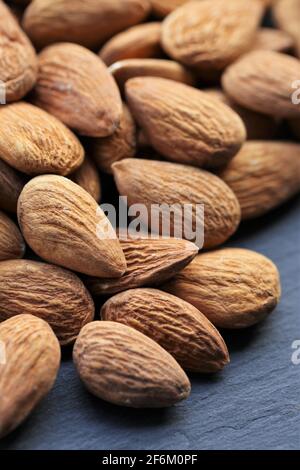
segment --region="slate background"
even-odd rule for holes
[[[278,266],[282,277],[283,297],[278,309],[262,324],[246,331],[228,332],[224,333],[231,355],[231,363],[220,375],[209,377],[192,376],[192,394],[188,400],[168,410],[132,410],[115,407],[93,397],[83,388],[73,367],[70,351],[65,351],[61,370],[55,387],[25,423],[12,434],[0,442],[0,449],[90,449],[109,450],[210,449],[300,449],[300,365],[294,366],[291,361],[293,340],[300,339],[300,247],[299,243],[300,221],[300,198],[297,198],[264,218],[241,227],[237,235],[231,240],[230,245],[250,248],[269,256]]]

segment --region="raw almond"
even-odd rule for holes
[[[126,94],[130,109],[140,126],[144,129],[151,144],[156,150],[169,160],[199,166],[219,167],[228,162],[239,150],[246,138],[246,133],[244,125],[238,115],[228,107],[219,101],[203,92],[184,84],[165,79],[152,77],[138,77],[130,80],[126,83]]]
[[[19,229],[13,221],[6,215],[0,210],[0,261],[12,259],[16,259],[24,257],[25,248],[25,244],[22,236]]]
[[[0,324],[0,340],[4,349],[5,361],[0,363],[0,417],[0,439],[19,426],[28,416],[40,401],[50,390],[54,384],[60,363],[60,349],[59,344],[53,332],[45,321],[30,315],[19,315]]]
[[[228,67],[222,78],[222,84],[227,94],[240,105],[252,110],[259,112],[263,111],[264,113],[274,117],[285,118],[295,118],[300,116],[300,105],[293,104],[292,95],[294,91],[293,84],[300,76],[300,61],[297,59],[284,54],[272,51],[255,51],[249,53],[244,56],[234,64]]]
[[[300,31],[299,27],[300,23],[300,0],[276,0],[272,8],[273,17],[279,28],[288,33],[294,38],[297,53],[300,58]]]
[[[5,84],[5,102],[10,102],[22,99],[33,87],[37,77],[37,60],[35,52],[30,42],[20,27],[13,15],[4,3],[0,0],[0,15],[1,19],[0,40],[0,80]]]
[[[73,343],[84,325],[94,319],[94,306],[91,296],[79,278],[71,272],[56,266],[28,260],[14,260],[0,263],[0,322],[21,313],[32,314],[48,322],[62,345]]]
[[[190,304],[174,296],[155,289],[132,289],[117,295],[108,300],[101,309],[101,319],[108,321],[115,321],[136,329],[155,341],[171,354],[184,369],[194,372],[211,373],[221,370],[229,361],[228,349],[219,333],[206,317]]]
[[[160,77],[184,83],[188,85],[195,85],[195,80],[192,74],[184,67],[175,61],[159,59],[128,59],[117,62],[110,66],[109,70],[117,82],[121,90],[124,90],[125,82],[131,78],[145,76]]]
[[[294,41],[291,35],[285,32],[278,29],[270,28],[261,28],[257,33],[256,38],[253,45],[250,49],[257,50],[270,50],[280,52],[288,52],[292,50],[294,45]]]
[[[171,230],[171,236],[175,228],[175,221],[183,222],[182,208],[183,204],[191,204],[193,209],[192,220],[194,229],[203,227],[203,220],[201,214],[197,214],[195,208],[196,204],[203,204],[205,213],[204,219],[204,247],[209,248],[222,244],[236,231],[241,217],[239,204],[232,190],[218,177],[206,171],[184,165],[165,162],[136,159],[127,159],[113,164],[114,177],[120,194],[128,197],[128,205],[140,203],[145,205],[150,216],[152,204],[163,204],[172,205],[174,212],[174,218],[170,218]],[[148,224],[148,219],[142,221]],[[152,231],[156,228],[152,226]]]
[[[167,54],[176,60],[201,72],[222,70],[250,48],[253,41],[264,10],[260,1],[252,0],[252,2],[236,0],[198,0],[188,2],[173,12],[164,20],[162,28],[162,44]]]
[[[238,198],[242,212],[242,219],[247,219],[261,216],[280,205],[300,191],[300,145],[288,143],[266,141],[254,142],[247,142],[231,163],[219,175],[231,188]]]
[[[34,91],[33,102],[58,118],[69,127],[86,136],[99,137],[105,137],[114,133],[120,122],[122,106],[119,90],[102,60],[95,54],[80,45],[68,43],[62,43],[53,45],[43,50],[39,56],[39,73],[37,83]]]
[[[135,26],[115,36],[104,45],[99,54],[102,60],[108,65],[121,60],[133,58],[149,58],[161,56],[162,52],[160,44],[161,27],[161,23],[157,22],[151,22]]]
[[[209,95],[218,99],[231,108],[239,115],[243,122],[245,126],[248,140],[272,139],[275,135],[278,128],[278,122],[270,116],[257,112],[251,110],[246,108],[239,105],[235,102],[220,89],[216,88],[206,89],[205,92],[209,94]]]
[[[94,163],[90,158],[86,156],[83,163],[77,171],[71,175],[71,179],[80,186],[84,189],[98,202],[100,201],[101,197],[101,186],[100,177],[97,169]]]
[[[189,241],[173,238],[159,238],[159,239],[143,237],[136,239],[128,237],[124,239],[121,235],[120,240],[121,246],[124,252],[127,264],[127,269],[124,275],[118,279],[106,279],[92,278],[88,279],[87,284],[90,291],[95,295],[112,294],[136,287],[158,285],[173,276],[187,265],[198,254],[198,247]]]
[[[26,10],[23,22],[23,26],[34,43],[39,48],[56,42],[63,41],[78,43],[89,48],[98,48],[107,40],[119,32],[134,25],[143,21],[149,13],[150,7],[148,0],[84,0],[71,0],[33,0]]]
[[[164,286],[165,290],[189,302],[197,308],[218,328],[243,328],[251,326],[265,319],[275,308],[279,301],[281,292],[279,274],[277,268],[270,260],[258,253],[248,250],[236,248],[226,248],[198,255],[188,266]]]
[[[132,116],[127,106],[123,104],[123,110],[120,124],[113,135],[106,138],[92,139],[91,138],[89,150],[95,162],[100,170],[106,173],[112,173],[111,165],[114,163],[125,158],[130,158],[135,156],[136,150],[136,127]]]
[[[174,10],[188,1],[189,0],[150,0],[151,6],[152,4],[153,13],[157,16],[161,18],[166,16]]]
[[[0,208],[6,211],[11,212],[16,212],[17,208],[17,204],[18,198],[21,192],[24,185],[24,181],[21,175],[8,165],[4,161],[0,159]]]
[[[158,408],[170,406],[188,397],[190,393],[190,383],[184,372],[172,356],[152,340],[134,329],[115,322],[104,321],[102,322],[94,322],[84,327],[76,341],[73,354],[75,364],[82,380],[90,392],[102,399],[115,404],[135,408]]]
[[[27,174],[32,175],[44,173],[52,173],[66,175],[77,169],[82,164],[84,156],[84,151],[79,141],[74,134],[57,119],[43,110],[28,103],[20,102],[4,106],[0,106],[0,154],[2,159],[11,166],[20,171]]]
[[[126,271],[126,261],[122,250],[110,223],[91,195],[75,183],[64,177],[52,175],[45,175],[34,178],[24,187],[18,202],[18,216],[20,227],[27,242],[34,252],[47,261],[91,276],[108,277],[119,277]]]

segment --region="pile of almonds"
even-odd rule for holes
[[[246,249],[221,247],[237,230],[241,221],[263,216],[300,191],[300,106],[292,101],[293,83],[300,79],[300,0],[18,0],[0,2],[0,92],[5,91],[6,104],[0,104],[0,437],[15,429],[53,386],[60,364],[61,346],[72,345],[75,366],[87,389],[104,400],[128,407],[166,407],[188,397],[191,386],[185,371],[196,373],[216,373],[229,363],[229,352],[218,329],[247,328],[265,319],[275,308],[280,298],[280,279],[276,266],[262,255]],[[112,238],[96,232],[99,219],[106,220],[106,215],[98,206],[101,199],[101,181],[111,184],[112,173],[119,194],[128,198],[128,204],[176,204],[205,205],[204,248],[200,251],[193,241],[169,237]],[[271,8],[277,29],[262,28],[266,8]],[[280,140],[282,126],[288,126],[295,137],[288,142]],[[95,298],[104,306],[95,313]]]

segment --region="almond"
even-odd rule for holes
[[[204,228],[204,247],[210,248],[223,243],[236,231],[241,217],[239,204],[232,190],[218,177],[206,171],[183,165],[165,162],[135,159],[127,159],[113,164],[114,177],[120,194],[128,197],[128,205],[137,203],[145,204],[150,215],[152,204],[163,204],[172,205],[174,212],[174,217],[170,218],[171,232],[175,230],[175,221],[183,222],[183,215],[182,206],[189,203],[193,209],[192,220],[194,228],[203,227],[203,219],[196,211],[196,204],[203,204],[205,213]],[[142,221],[148,224],[148,219]],[[152,231],[156,228],[152,226]]]
[[[300,191],[300,145],[290,143],[286,143],[266,141],[254,142],[247,142],[235,158],[219,176],[224,180],[237,196],[242,210],[242,219],[247,219],[261,216],[280,205]]]
[[[172,356],[152,340],[134,329],[118,323],[106,321],[108,322],[94,322],[84,327],[76,341],[73,354],[75,364],[82,380],[90,392],[102,399],[115,404],[135,408],[157,408],[170,406],[188,397],[190,390],[190,383],[184,372]]]
[[[275,135],[278,128],[278,122],[270,116],[256,112],[246,108],[239,105],[235,102],[220,89],[216,88],[206,89],[205,92],[209,94],[209,95],[218,99],[223,103],[230,107],[239,115],[243,122],[245,126],[248,140],[272,139]]]
[[[108,300],[101,309],[101,316],[102,320],[114,321],[124,324],[137,330],[154,340],[170,353],[184,369],[194,372],[211,373],[221,370],[229,361],[228,349],[219,333],[206,317],[190,304],[174,296],[155,289],[132,289],[117,295]]]
[[[299,58],[300,56],[300,32],[299,28],[300,20],[300,4],[299,0],[277,0],[273,2],[272,11],[273,17],[279,28],[291,35],[295,41],[296,49]]]
[[[188,1],[189,0],[150,0],[151,6],[152,4],[153,13],[157,16],[161,18],[166,16],[174,10]]]
[[[40,401],[50,390],[54,384],[60,363],[60,349],[58,341],[47,323],[40,319],[30,315],[19,315],[0,324],[0,340],[4,346],[5,356],[4,364],[0,363],[0,414],[1,418],[0,425],[0,438],[5,436],[19,426],[28,416]]]
[[[0,43],[0,80],[5,84],[5,102],[10,102],[22,99],[33,87],[37,77],[37,60],[35,52],[30,42],[20,27],[13,15],[4,3],[0,0],[0,14],[1,20]]]
[[[34,103],[55,116],[68,126],[83,135],[95,137],[105,137],[114,133],[120,122],[122,107],[119,91],[113,79],[101,59],[96,55],[80,45],[68,43],[62,43],[53,45],[43,50],[39,56],[39,74],[33,99]]]
[[[164,286],[165,290],[189,302],[197,308],[218,328],[243,328],[251,326],[265,319],[275,308],[279,301],[281,292],[279,274],[275,265],[268,259],[262,255],[249,250],[234,248],[226,248],[198,255],[188,266]]]
[[[121,60],[133,58],[149,58],[161,56],[162,52],[160,44],[161,27],[161,23],[157,22],[151,22],[135,26],[127,30],[116,35],[104,45],[99,54],[102,60],[108,65]]]
[[[89,150],[99,169],[106,173],[113,173],[111,168],[112,164],[122,159],[134,157],[136,152],[136,127],[132,116],[127,106],[123,104],[123,110],[120,124],[113,135],[109,137],[96,139],[91,139]]]
[[[243,123],[237,114],[228,107],[205,93],[184,84],[161,78],[147,77],[140,77],[129,80],[126,84],[126,94],[130,109],[140,126],[144,129],[151,144],[156,150],[169,160],[199,166],[219,167],[225,164],[238,152],[246,137],[246,133]]]
[[[217,71],[222,70],[250,48],[253,41],[264,10],[260,1],[252,0],[252,2],[236,0],[197,0],[188,2],[173,12],[164,20],[162,28],[162,44],[167,54],[176,60],[199,71]]]
[[[100,201],[101,197],[101,186],[100,177],[97,169],[94,163],[90,158],[86,156],[83,163],[77,171],[71,175],[71,179],[80,186],[84,189],[98,202]]]
[[[280,52],[288,52],[292,50],[294,45],[293,38],[287,33],[278,29],[270,28],[261,28],[257,33],[256,38],[253,45],[250,49],[257,50],[268,50]]]
[[[240,105],[252,110],[259,112],[263,111],[264,113],[274,117],[285,118],[295,118],[300,116],[300,106],[292,103],[293,83],[300,78],[300,61],[297,59],[284,54],[272,51],[255,51],[247,54],[234,64],[228,67],[222,78],[222,84],[227,94]]]
[[[46,321],[53,329],[61,345],[66,345],[74,342],[82,327],[87,323],[93,320],[94,314],[94,305],[90,295],[79,278],[71,272],[62,268],[44,263],[26,260],[14,260],[0,263],[0,322],[21,313],[32,314]]]
[[[189,241],[173,238],[160,238],[158,239],[142,237],[137,239],[129,238],[122,238],[121,235],[120,240],[121,246],[124,252],[127,264],[127,269],[124,275],[118,279],[106,279],[92,278],[88,279],[87,284],[90,291],[95,295],[112,294],[137,287],[146,286],[157,285],[165,281],[173,276],[187,265],[198,254],[198,247]]]
[[[22,190],[24,183],[22,176],[2,160],[0,158],[0,208],[6,211],[11,212],[16,212],[17,208],[17,204],[18,198]]]
[[[19,229],[13,221],[0,210],[0,261],[12,259],[16,259],[24,257],[25,248],[25,244],[22,236]]]
[[[20,227],[27,242],[34,252],[47,261],[91,276],[108,277],[119,277],[125,272],[126,264],[124,254],[108,220],[91,195],[69,179],[53,175],[44,175],[32,179],[24,188],[20,196],[18,204],[18,216]]]
[[[26,10],[23,22],[23,26],[36,46],[40,48],[53,43],[61,41],[66,41],[78,43],[89,48],[98,48],[107,40],[119,32],[134,25],[143,21],[149,13],[150,7],[148,0],[84,0],[71,0],[33,0]]]
[[[195,80],[192,74],[184,67],[175,61],[158,59],[128,59],[117,62],[110,66],[109,70],[117,82],[123,92],[126,81],[135,77],[148,76],[165,78],[190,85],[195,85]]]
[[[0,106],[0,152],[1,158],[14,168],[27,174],[32,175],[43,173],[52,173],[66,175],[70,173],[79,167],[83,161],[84,155],[84,150],[80,143],[73,133],[57,119],[39,108],[24,102],[20,102],[4,106]]]

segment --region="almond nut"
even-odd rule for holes
[[[12,259],[17,259],[23,257],[25,252],[25,244],[22,236],[19,229],[13,221],[6,215],[0,210],[0,261]]]
[[[24,185],[25,184],[21,175],[8,165],[4,161],[0,159],[0,208],[6,211],[11,212],[16,212],[17,208],[17,204],[18,198],[21,192]]]
[[[86,191],[94,198],[96,202],[99,202],[101,198],[101,183],[99,174],[95,164],[94,164],[93,160],[86,156],[82,165],[71,175],[71,179],[80,186]]]

